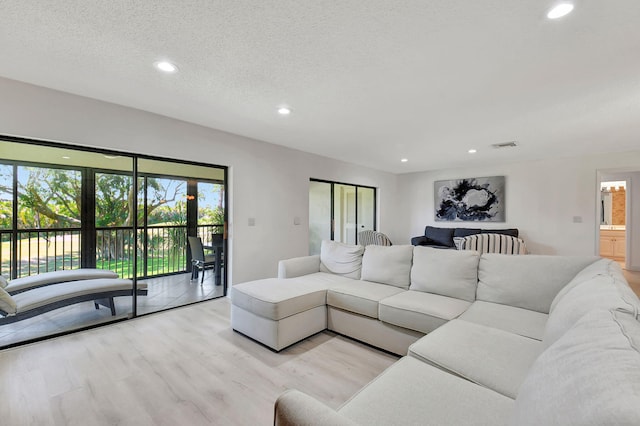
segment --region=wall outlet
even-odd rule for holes
[[[255,226],[255,218],[251,217],[249,218],[248,219],[248,226]]]
[[[582,221],[583,221],[581,216],[573,216],[573,223],[582,223]]]
[[[294,217],[293,223],[295,224],[293,225],[299,225],[301,224],[301,220],[300,217]]]

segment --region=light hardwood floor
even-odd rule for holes
[[[229,299],[223,298],[169,311],[0,352],[0,425],[32,425],[271,425],[273,420],[273,402],[286,388],[296,388],[316,397],[330,406],[337,407],[395,361],[397,357],[326,331],[312,337],[279,353],[275,353],[263,346],[231,330],[229,322]]]
[[[0,347],[88,326],[109,322],[115,319],[128,317],[132,311],[132,297],[119,297],[115,299],[117,316],[113,318],[107,308],[95,309],[92,300],[60,308],[32,318],[10,324],[0,325]],[[148,295],[138,297],[138,315],[145,314],[222,296],[224,292],[223,285],[216,286],[212,272],[206,272],[203,284],[196,280],[191,280],[191,274],[182,274],[146,279],[148,286]]]

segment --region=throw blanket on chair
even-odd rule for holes
[[[466,237],[454,238],[457,250],[474,250],[483,253],[492,253],[521,255],[526,253],[526,247],[525,243],[522,239],[507,235],[486,233],[488,234],[478,234],[470,235]]]

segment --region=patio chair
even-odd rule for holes
[[[121,296],[133,296],[132,280],[105,278],[98,278],[58,283],[30,289],[14,295],[10,294],[0,287],[0,325],[16,322],[42,314],[59,308],[86,301],[94,301],[95,310],[104,305],[111,310],[112,317],[116,315],[114,298]],[[137,295],[147,295],[147,284],[143,282],[137,282]]]
[[[195,237],[189,236],[188,241],[191,253],[192,273],[192,279],[197,278],[198,271],[202,271],[201,283],[202,285],[204,279],[205,269],[212,269],[216,268],[215,255],[205,255],[203,246],[200,237]]]

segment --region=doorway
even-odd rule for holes
[[[320,254],[321,240],[332,240],[348,244],[358,244],[358,232],[365,230],[376,230],[376,188],[370,187],[311,179],[309,189],[309,254]]]
[[[625,266],[626,264],[626,234],[627,198],[627,179],[623,180],[608,180],[600,182],[600,217],[599,236],[600,248],[599,252],[600,256],[614,260]]]

